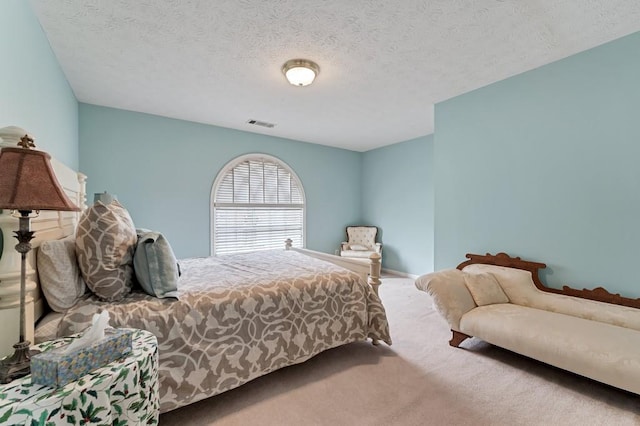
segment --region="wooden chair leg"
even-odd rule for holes
[[[455,347],[459,347],[459,346],[462,342],[468,338],[472,337],[470,336],[465,334],[454,330],[450,330],[452,331],[452,337],[450,341],[449,342],[450,346]]]

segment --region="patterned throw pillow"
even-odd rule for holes
[[[75,243],[75,236],[70,236],[60,240],[45,241],[41,244],[37,254],[38,275],[42,290],[51,309],[57,312],[64,312],[73,306],[84,294],[86,290],[86,286],[83,280],[76,260]]]
[[[116,201],[106,205],[98,201],[83,213],[78,224],[76,235],[76,252],[79,266],[85,281],[90,290],[100,298],[107,301],[119,301],[132,291],[134,277],[133,264],[133,256],[137,240],[136,231],[132,220],[128,212]]]

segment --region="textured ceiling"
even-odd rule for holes
[[[79,101],[362,151],[433,133],[433,104],[465,92],[548,63],[640,30],[640,0],[170,0],[29,0]],[[291,58],[308,58],[320,64],[321,72],[313,85],[302,88],[289,85],[280,71],[282,64]],[[248,118],[277,124],[272,130],[246,124]]]

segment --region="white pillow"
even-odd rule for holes
[[[358,251],[366,251],[371,250],[367,247],[362,245],[354,244],[350,244],[349,246],[351,250]]]
[[[72,235],[61,240],[44,241],[40,246],[37,255],[37,264],[40,284],[45,297],[51,309],[57,312],[64,312],[73,306],[85,294],[86,285],[81,275],[77,262],[75,250],[75,236]]]
[[[493,275],[489,273],[480,273],[476,274],[468,273],[464,273],[464,281],[475,302],[478,306],[482,306],[491,304],[508,303],[510,302],[499,283]]]

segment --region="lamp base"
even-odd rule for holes
[[[0,383],[8,383],[15,379],[26,376],[30,373],[30,353],[29,349],[30,343],[29,341],[23,341],[13,345],[15,352],[10,356],[0,361]]]

